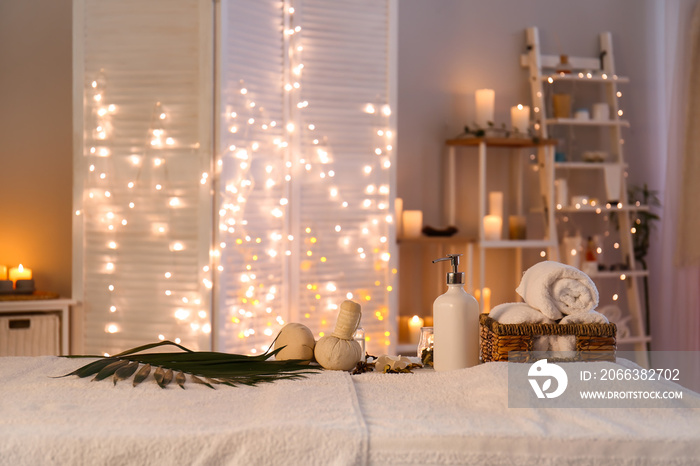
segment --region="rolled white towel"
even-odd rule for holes
[[[551,343],[551,351],[562,352],[571,352],[575,351],[576,343],[576,337],[572,335],[558,335],[556,336],[551,336],[550,345]]]
[[[607,318],[602,314],[594,310],[592,310],[586,313],[581,313],[571,314],[563,318],[558,324],[582,324],[591,323],[608,324],[609,322]]]
[[[598,290],[590,277],[577,268],[553,261],[544,261],[538,263],[526,270],[516,291],[529,306],[538,310],[552,320],[559,320],[564,315],[589,312],[597,307],[599,299]]]
[[[592,310],[586,313],[581,313],[571,314],[563,318],[558,324],[587,324],[594,323],[605,324],[609,323],[608,319],[602,314],[594,310]],[[574,335],[561,335],[554,337],[551,343],[551,350],[563,352],[568,351],[575,351],[576,341]]]
[[[500,323],[505,324],[534,323],[545,323],[552,324],[556,323],[537,310],[524,303],[504,303],[494,307],[490,312],[489,316]],[[540,335],[533,338],[533,351],[549,351],[554,337],[546,335]]]
[[[555,322],[537,310],[525,303],[504,303],[494,307],[490,312],[489,316],[500,323],[505,324],[534,323],[548,323],[553,324]]]

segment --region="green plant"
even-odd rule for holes
[[[76,375],[82,378],[92,376],[97,381],[112,377],[114,383],[134,376],[133,385],[136,386],[149,376],[152,367],[155,367],[154,378],[161,388],[165,388],[173,380],[184,390],[187,373],[193,382],[205,385],[212,388],[215,383],[233,386],[240,384],[253,386],[262,383],[283,379],[300,379],[310,372],[321,370],[320,366],[310,366],[307,361],[293,360],[277,361],[269,359],[282,350],[284,346],[257,356],[252,356],[215,352],[193,351],[171,341],[164,341],[145,345],[125,351],[113,356],[67,356],[73,358],[99,358],[61,377]],[[176,346],[183,352],[149,353],[143,352],[164,345]]]
[[[628,196],[630,204],[634,204],[638,202],[641,205],[649,206],[650,210],[643,210],[636,212],[633,220],[635,231],[634,235],[632,235],[635,260],[639,262],[645,270],[648,268],[646,260],[649,251],[652,232],[655,226],[655,222],[661,218],[651,210],[652,207],[660,207],[661,205],[656,191],[650,190],[645,182],[644,187],[634,186],[630,186],[628,190]]]

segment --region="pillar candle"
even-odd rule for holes
[[[484,228],[484,235],[486,240],[501,240],[502,222],[503,222],[502,217],[494,215],[488,215],[483,218]]]
[[[564,260],[562,261],[568,265],[579,268],[581,264],[581,251],[582,239],[579,235],[571,237],[566,236],[562,239],[563,255]]]
[[[12,281],[8,280],[0,280],[0,294],[5,294],[12,293],[13,291],[13,285]]]
[[[483,287],[483,294],[481,289],[476,289],[473,291],[473,295],[477,301],[479,301],[481,308],[481,313],[490,313],[490,306],[491,290],[487,287]]]
[[[511,121],[513,130],[517,131],[520,133],[527,133],[529,128],[530,110],[530,106],[523,106],[521,103],[516,106],[511,107]]]
[[[509,218],[509,238],[513,240],[523,240],[527,238],[526,221],[526,217],[522,215],[510,215]]]
[[[403,232],[405,237],[416,238],[421,236],[422,224],[422,211],[418,210],[404,210],[403,213]]]
[[[555,179],[554,185],[555,189],[555,202],[557,208],[562,208],[568,206],[568,185],[567,180],[563,178]]]
[[[602,102],[593,104],[592,110],[593,116],[591,117],[595,120],[608,120],[610,117],[610,106],[606,103]]]
[[[394,207],[396,223],[396,236],[403,236],[403,198],[396,197],[394,203]]]
[[[476,123],[482,128],[488,128],[488,123],[494,121],[495,91],[491,89],[480,89],[475,92],[476,108]]]
[[[489,313],[490,311],[490,306],[491,292],[490,288],[484,286],[483,290],[482,311],[484,313]]]
[[[24,280],[28,280],[32,279],[32,270],[24,267],[21,263],[17,268],[11,268],[9,272],[9,279],[16,283],[16,281],[21,279]]]
[[[503,217],[503,192],[497,191],[493,191],[489,193],[489,215]]]
[[[410,342],[412,344],[418,344],[420,337],[421,328],[422,328],[424,324],[424,320],[415,314],[408,322]]]
[[[604,171],[605,184],[607,197],[607,202],[619,202],[622,198],[622,192],[621,188],[622,184],[622,167],[619,165],[606,165]]]

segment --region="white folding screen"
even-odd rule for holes
[[[220,65],[221,105],[218,139],[218,251],[219,255],[217,348],[228,351],[257,352],[265,350],[273,335],[289,320],[309,326],[317,337],[332,333],[339,304],[345,299],[354,299],[363,306],[362,322],[371,352],[386,352],[396,341],[394,318],[390,313],[395,270],[392,209],[393,137],[390,98],[390,14],[388,1],[367,0],[348,2],[317,0],[262,1],[256,0],[225,0],[221,2]]]
[[[212,158],[211,116],[212,84],[212,5],[198,0],[119,0],[79,0],[74,3],[75,55],[74,73],[76,104],[75,125],[77,136],[74,177],[75,207],[74,296],[80,300],[84,314],[84,344],[86,353],[112,353],[159,339],[176,340],[194,348],[210,347],[211,273],[208,269],[211,238],[211,181],[208,175]]]
[[[76,136],[74,293],[85,309],[85,352],[113,352],[162,338],[177,340],[192,348],[208,348],[213,337],[215,349],[247,353],[262,352],[285,322],[294,321],[308,325],[317,337],[332,331],[339,303],[349,298],[361,303],[370,352],[387,352],[395,342],[395,262],[392,204],[394,122],[389,109],[392,78],[389,1],[255,0],[120,0],[75,0],[75,80],[79,96],[75,124],[83,133]]]

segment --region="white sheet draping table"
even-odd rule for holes
[[[289,464],[552,464],[697,464],[700,459],[700,410],[688,408],[658,409],[527,409],[507,408],[507,363],[490,363],[458,371],[438,373],[422,369],[410,374],[367,373],[353,376],[344,372],[325,371],[302,380],[281,381],[254,387],[219,387],[215,390],[188,382],[184,391],[174,384],[162,390],[150,378],[135,388],[126,380],[115,385],[109,380],[94,382],[76,377],[54,378],[85,364],[86,360],[52,357],[0,358],[0,464],[24,465],[79,464],[244,464],[248,465]]]

